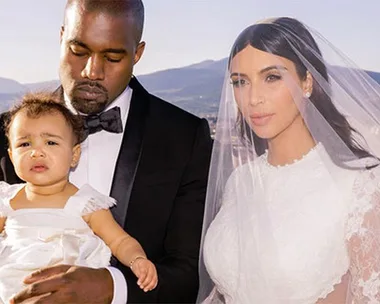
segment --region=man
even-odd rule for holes
[[[198,287],[198,258],[208,169],[211,150],[211,141],[207,122],[181,110],[149,94],[132,75],[133,67],[143,55],[145,43],[140,41],[143,27],[144,11],[141,0],[69,0],[65,12],[64,24],[61,31],[60,79],[63,87],[57,91],[70,109],[89,116],[87,124],[89,135],[82,146],[83,154],[78,166],[71,176],[71,181],[78,186],[88,182],[100,191],[117,199],[119,205],[112,211],[117,221],[140,242],[149,257],[156,265],[159,278],[158,286],[152,291],[145,293],[137,286],[136,279],[129,269],[116,261],[112,264],[118,268],[94,269],[62,265],[42,270],[25,282],[30,285],[15,297],[15,303],[21,303],[35,296],[44,295],[37,303],[125,303],[126,296],[129,303],[187,303],[195,301]],[[9,183],[19,182],[7,155],[4,134],[1,134],[3,179]],[[98,117],[93,114],[104,112],[105,116]],[[120,114],[120,118],[114,118],[112,114]]]

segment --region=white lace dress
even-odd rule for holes
[[[303,304],[326,303],[333,304],[356,303],[380,303],[380,183],[379,169],[355,171],[340,168],[331,163],[328,171],[320,156],[328,155],[320,144],[301,160],[290,165],[281,167],[275,167],[268,164],[266,153],[254,162],[255,170],[249,165],[243,165],[235,170],[227,183],[221,209],[210,226],[206,235],[203,251],[205,264],[209,274],[215,284],[215,289],[204,303],[219,303],[220,293],[224,298],[223,302],[238,304],[279,304]],[[264,191],[250,191],[257,180],[261,180]],[[270,229],[266,227],[265,220],[259,217],[266,213],[271,224]],[[243,218],[264,222],[245,225]],[[263,212],[263,205],[267,213]],[[330,179],[334,176],[335,182]]]
[[[76,194],[69,199],[63,209],[43,208],[13,210],[10,206],[9,202],[25,184],[9,185],[0,181],[0,217],[7,217],[5,227],[0,239],[0,303],[7,303],[10,297],[24,288],[23,279],[32,272],[43,267],[61,264],[78,265],[99,268],[109,265],[111,254],[110,250],[102,240],[94,234],[82,217],[97,210],[110,208],[116,203],[113,199],[99,193],[88,185],[83,186]]]

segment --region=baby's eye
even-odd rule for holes
[[[57,145],[59,144],[53,141],[48,141],[47,144],[50,145]]]
[[[28,142],[25,142],[21,143],[17,146],[20,147],[26,147],[30,146],[30,143]]]

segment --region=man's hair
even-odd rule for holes
[[[114,17],[119,17],[124,16],[124,17],[132,19],[135,29],[134,33],[135,33],[136,42],[139,43],[141,39],[143,31],[144,21],[144,6],[141,0],[68,0],[66,5],[65,12],[65,17],[64,24],[66,24],[66,11],[74,5],[78,5],[82,9],[87,12],[92,13],[104,13]]]
[[[8,139],[8,143],[10,142],[9,133],[11,125],[15,117],[21,111],[25,111],[28,118],[38,118],[42,116],[60,113],[64,118],[67,124],[72,129],[75,140],[74,145],[81,143],[85,139],[84,128],[84,121],[82,117],[71,112],[64,104],[60,102],[58,98],[54,93],[44,92],[38,92],[34,93],[31,93],[24,95],[20,102],[15,105],[7,114],[4,124],[5,133]]]

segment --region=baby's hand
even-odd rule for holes
[[[154,264],[149,260],[145,258],[140,257],[135,260],[134,261],[131,267],[131,269],[138,279],[137,283],[141,289],[143,289],[145,292],[150,291],[157,287],[158,279],[156,268]]]

